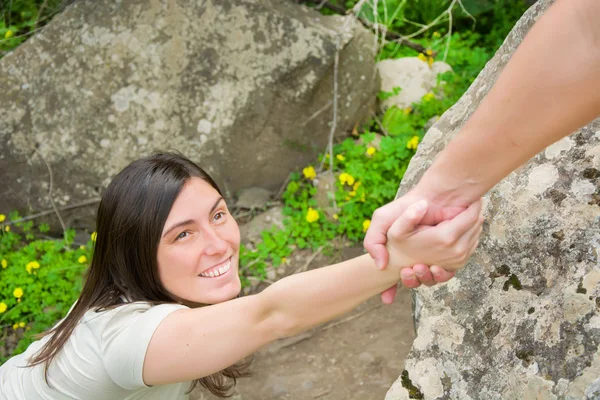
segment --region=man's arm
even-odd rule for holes
[[[600,0],[557,0],[532,28],[512,57],[486,97],[458,134],[440,154],[415,187],[405,196],[382,207],[375,212],[364,245],[380,268],[386,266],[385,235],[391,224],[404,209],[415,201],[426,199],[431,205],[424,221],[430,226],[454,217],[472,202],[479,198],[508,174],[544,148],[589,122],[600,114],[600,25],[594,20],[600,13]],[[448,280],[433,278],[428,270],[418,281],[412,270],[402,275],[405,286],[416,287],[421,282],[433,283]],[[385,303],[393,299],[393,293],[389,291],[383,296]]]
[[[433,196],[437,204],[465,206],[478,199],[502,179],[537,153],[600,115],[600,25],[596,20],[600,12],[600,0],[558,0],[532,28],[509,62],[488,94],[475,112],[458,134],[438,157],[417,185]]]

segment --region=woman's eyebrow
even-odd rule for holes
[[[167,236],[173,230],[182,226],[189,225],[195,223],[195,220],[191,219],[190,219],[178,223],[169,228],[163,235],[163,238]]]
[[[172,226],[163,234],[163,238],[168,235],[171,231],[179,227],[192,224],[196,222],[196,221],[192,219],[187,219],[189,220],[182,221]],[[223,199],[223,197],[219,197],[210,210],[209,213],[210,215],[216,209],[219,204]]]
[[[223,199],[223,197],[219,197],[209,212],[209,214],[213,214],[211,213],[216,209],[219,204]]]

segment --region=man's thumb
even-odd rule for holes
[[[409,206],[401,216],[393,223],[388,232],[388,236],[392,238],[397,238],[404,237],[405,235],[414,231],[420,223],[425,215],[428,207],[428,204],[426,200],[422,200]]]

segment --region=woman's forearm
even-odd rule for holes
[[[400,273],[398,268],[388,268],[382,271],[378,270],[370,256],[367,254],[350,260],[326,267],[287,277],[278,281],[259,294],[264,297],[262,303],[269,305],[269,318],[275,321],[274,326],[280,327],[281,332],[280,336],[291,336],[336,317],[351,310],[369,298],[397,283],[400,279]]]
[[[419,183],[425,192],[434,191],[440,201],[453,205],[467,205],[480,197],[508,174],[544,148],[592,120],[600,114],[600,25],[596,20],[600,12],[600,0],[558,0],[535,24],[504,69],[493,87],[463,128],[438,157]]]

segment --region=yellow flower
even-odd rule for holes
[[[354,197],[356,195],[356,191],[352,190],[354,191],[349,192],[349,195],[350,197]]]
[[[431,57],[428,58],[428,63],[430,67],[431,67],[434,62],[434,59]]]
[[[303,175],[308,179],[313,180],[316,176],[316,172],[314,168],[315,167],[309,166],[303,169]]]
[[[0,214],[0,223],[4,221],[6,218],[7,217],[3,214]]]
[[[433,55],[433,51],[431,49],[427,49],[425,52],[426,55],[431,56]]]
[[[78,260],[79,263],[83,264],[87,262],[87,257],[84,255],[83,255],[79,257]]]
[[[5,312],[6,311],[8,307],[6,303],[4,302],[0,302],[0,314]]]
[[[369,147],[366,152],[368,156],[372,156],[376,151],[376,148],[374,147]]]
[[[6,233],[7,232],[10,232],[10,226],[7,225],[5,228]]]
[[[286,257],[282,257],[281,262],[283,263],[281,264],[286,264],[288,260],[287,259]]]
[[[435,31],[434,33],[433,31],[433,37],[438,38],[441,36],[439,32]]]
[[[8,264],[7,260],[6,259],[2,259],[0,262],[0,263],[2,267],[3,268],[7,268]]]
[[[363,232],[367,232],[368,228],[369,229],[371,222],[371,220],[364,220],[362,225],[363,227]]]
[[[16,288],[13,292],[14,297],[18,299],[20,299],[23,295],[23,290],[20,288]]]
[[[306,216],[306,220],[310,223],[317,221],[319,219],[319,215],[318,211],[314,210],[314,209],[309,207]]]
[[[338,220],[339,218],[338,214],[333,214],[333,216],[332,216],[334,220]]]
[[[360,187],[361,183],[362,182],[358,181],[353,185],[353,190],[355,191]]]
[[[26,322],[20,322],[19,325],[19,327],[24,328],[26,324],[24,323]]]
[[[427,60],[427,56],[425,54],[421,53],[419,53],[418,58],[420,60],[424,62],[428,61]]]
[[[13,324],[12,328],[14,329],[12,330],[17,330],[19,326],[18,323],[14,323],[16,324]]]
[[[33,262],[29,262],[26,266],[26,270],[30,275],[33,269],[38,269],[40,268],[40,264],[36,261],[31,261]]]
[[[408,142],[406,147],[411,150],[416,150],[419,143],[419,137],[417,136],[413,136]]]
[[[95,242],[97,238],[97,232],[93,232],[90,237],[92,242]]]
[[[339,154],[335,156],[337,157],[336,158],[340,161],[344,161],[345,159],[345,157],[343,155]]]
[[[404,108],[404,110],[403,110],[405,115],[407,115],[411,113],[412,111],[412,107],[408,106],[409,107]]]
[[[12,37],[13,35],[14,37],[14,32],[11,30],[7,30],[9,31],[6,31],[5,35],[5,39],[8,39]]]
[[[355,181],[354,177],[353,177],[349,174],[345,172],[344,172],[340,174],[339,179],[340,183],[343,185],[347,183],[349,185],[353,185]]]
[[[435,98],[435,95],[432,93],[430,92],[426,94],[423,97],[423,101],[425,101],[426,102],[431,100]]]

